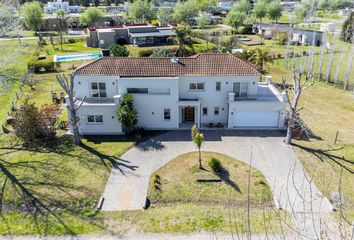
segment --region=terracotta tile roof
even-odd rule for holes
[[[191,57],[178,58],[178,63],[173,63],[170,58],[159,57],[155,58],[145,57],[104,57],[78,67],[75,72],[76,75],[92,76],[96,76],[100,75],[107,76],[136,77],[166,77],[189,76],[259,76],[260,74],[253,65],[238,58],[231,54],[198,54]]]

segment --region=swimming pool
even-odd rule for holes
[[[95,52],[91,53],[80,54],[70,55],[56,55],[53,57],[53,61],[56,62],[61,62],[72,61],[81,60],[94,59],[102,57],[102,53],[100,52]]]

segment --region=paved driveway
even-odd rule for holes
[[[296,221],[297,217],[301,218],[304,226],[313,224],[313,214],[320,214],[332,212],[332,207],[327,198],[323,197],[321,193],[306,174],[299,160],[291,148],[283,143],[284,137],[282,133],[274,131],[204,131],[205,141],[202,150],[222,153],[249,164],[252,158],[251,165],[263,173],[271,187],[276,206],[293,213]],[[113,169],[105,189],[103,211],[131,210],[142,209],[145,203],[149,179],[153,172],[171,160],[184,153],[196,151],[196,147],[192,144],[189,131],[171,131],[151,139],[131,149],[122,156]],[[305,222],[305,213],[311,213],[311,217]]]

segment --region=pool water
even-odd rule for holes
[[[59,62],[74,61],[79,60],[96,59],[102,57],[102,53],[100,52],[94,52],[92,53],[81,54],[69,55],[55,55],[53,59],[54,62]]]

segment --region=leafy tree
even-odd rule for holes
[[[200,0],[199,7],[200,10],[208,13],[212,13],[216,11],[217,9],[217,1],[215,0]]]
[[[275,20],[277,23],[282,14],[282,7],[280,3],[280,0],[276,0],[271,2],[268,8],[268,15],[271,20]]]
[[[225,23],[230,26],[234,28],[237,32],[240,26],[242,26],[247,16],[246,15],[244,12],[240,12],[232,10],[227,15],[225,19]]]
[[[199,131],[195,125],[194,125],[191,130],[192,139],[193,143],[197,146],[198,150],[198,156],[199,168],[202,169],[203,169],[201,159],[201,147],[204,141],[204,135],[201,133]]]
[[[176,32],[176,37],[175,35],[174,39],[178,45],[178,48],[176,52],[176,56],[183,57],[183,56],[187,56],[188,54],[186,47],[186,45],[192,47],[192,42],[193,42],[190,36],[191,32],[191,29],[187,27],[182,27],[184,28],[178,28],[174,31]]]
[[[295,10],[295,11],[297,18],[302,19],[308,18],[311,12],[312,10],[313,12],[313,6],[315,6],[315,2],[312,0],[308,0],[306,1],[302,1],[301,6]]]
[[[93,2],[96,8],[97,7],[98,7],[100,3],[100,0],[93,0]]]
[[[175,20],[180,23],[182,23],[189,24],[194,17],[198,16],[199,10],[198,5],[199,7],[199,4],[197,0],[188,0],[184,2],[179,2],[176,4],[175,11]]]
[[[31,143],[46,139],[53,138],[55,135],[55,130],[54,126],[56,121],[56,112],[59,109],[55,106],[44,105],[40,110],[34,103],[29,103],[27,100],[18,110],[15,115],[15,123],[14,127],[16,136],[20,138],[26,143]]]
[[[205,29],[207,26],[208,22],[208,18],[204,16],[203,16],[196,19],[198,28],[203,29]]]
[[[341,36],[340,37],[342,41],[349,42],[349,43],[354,42],[353,40],[354,28],[354,12],[352,12],[348,18],[345,21],[342,26]]]
[[[172,49],[168,48],[155,48],[154,47],[153,52],[150,56],[151,57],[173,57],[174,55],[174,53]]]
[[[82,24],[86,24],[87,26],[91,26],[95,24],[102,19],[103,15],[103,13],[96,8],[88,8],[82,15],[81,14],[80,21]]]
[[[350,0],[331,0],[330,7],[334,10],[342,9],[346,8],[350,8],[353,7],[353,2]]]
[[[127,94],[122,97],[122,100],[119,108],[116,113],[117,117],[117,118],[126,134],[130,134],[134,129],[138,121],[137,118],[137,112],[134,106],[134,100],[132,95],[128,94]]]
[[[8,31],[13,31],[14,25],[15,24],[17,24],[16,10],[13,6],[9,1],[3,1],[5,2],[0,2],[0,37],[4,37]]]
[[[146,22],[155,19],[155,14],[154,7],[155,7],[153,3],[148,1],[149,0],[135,0],[128,8],[128,14],[129,18],[133,20],[135,22]]]
[[[82,5],[85,7],[89,7],[90,5],[90,0],[82,0]]]
[[[330,9],[331,5],[331,1],[329,0],[321,0],[319,3],[318,7],[320,7],[318,8],[324,11],[324,12]]]
[[[59,39],[61,47],[61,51],[63,51],[63,32],[65,29],[65,25],[64,27],[65,21],[66,12],[62,9],[58,9],[60,10],[57,10],[56,14],[59,21],[59,26],[58,31]]]
[[[126,57],[129,56],[130,52],[129,51],[125,46],[116,44],[111,44],[109,47],[109,49],[113,55],[114,56]]]
[[[23,20],[24,22],[29,29],[36,31],[36,32],[40,30],[43,19],[43,12],[39,2],[27,2],[22,6]]]
[[[250,59],[250,60],[258,66],[260,71],[263,72],[263,69],[264,63],[270,62],[269,63],[273,62],[273,59],[271,55],[270,54],[269,50],[263,50],[259,48],[256,48]]]
[[[105,0],[105,5],[107,6],[111,6],[111,0]]]
[[[165,26],[172,21],[173,21],[173,17],[174,13],[173,8],[165,7],[160,7],[157,13],[157,17],[159,22],[161,26]]]
[[[255,4],[253,9],[254,15],[257,18],[262,22],[262,19],[266,17],[267,13],[268,5],[269,5],[267,1],[265,0],[258,0],[256,4]]]
[[[241,12],[245,13],[247,15],[251,11],[252,7],[249,1],[247,0],[239,0],[241,1],[236,1],[232,6],[231,10],[229,11]]]

